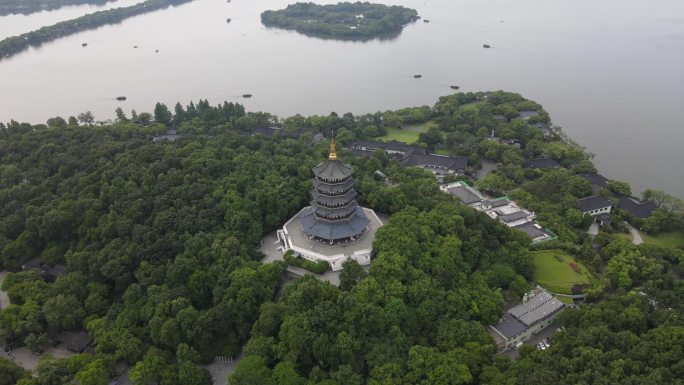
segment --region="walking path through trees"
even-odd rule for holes
[[[8,296],[7,292],[0,290],[0,310],[4,309],[10,305],[9,297]],[[1,287],[7,274],[7,272],[2,271],[4,272],[0,272],[0,287]]]

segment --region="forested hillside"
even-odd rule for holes
[[[107,384],[115,363],[128,363],[133,384],[211,384],[210,374],[199,366],[218,355],[234,357],[244,353],[230,384],[373,385],[388,384],[681,384],[684,377],[684,286],[681,279],[684,250],[652,244],[634,245],[622,234],[622,221],[677,230],[683,225],[677,201],[656,193],[663,202],[652,217],[641,222],[618,210],[613,223],[593,239],[585,234],[587,222],[574,206],[577,199],[591,193],[586,181],[576,174],[594,169],[587,153],[557,132],[545,136],[538,125],[550,125],[550,118],[539,105],[509,92],[455,94],[441,99],[434,105],[363,115],[294,116],[281,120],[267,113],[251,113],[233,102],[211,107],[207,101],[171,109],[159,102],[152,113],[118,113],[115,121],[96,122],[91,113],[49,119],[46,125],[0,124],[0,267],[10,272],[3,285],[13,304],[0,312],[0,338],[4,346],[26,346],[36,351],[50,344],[55,334],[67,330],[87,330],[94,338],[95,354],[78,354],[66,359],[43,358],[34,378],[0,359],[0,380],[27,385],[72,383]],[[388,132],[428,121],[434,124],[418,135],[418,147],[468,157],[476,167],[484,159],[495,163],[498,169],[475,183],[484,191],[508,194],[538,213],[539,222],[559,233],[558,241],[532,246],[528,237],[441,192],[432,173],[413,167],[406,168],[380,150],[365,158],[353,158],[348,150],[339,150],[339,157],[354,166],[360,203],[392,217],[378,232],[370,272],[349,261],[341,274],[339,288],[309,276],[280,287],[284,264],[261,264],[257,247],[263,235],[277,228],[310,201],[311,168],[327,156],[327,139],[314,144],[314,134],[336,132],[339,143],[386,136]],[[591,275],[585,304],[561,314],[552,347],[543,351],[523,346],[516,361],[498,352],[485,326],[493,323],[533,285],[535,265],[529,249],[561,249],[586,265]],[[39,256],[48,267],[64,265],[67,272],[54,280],[20,266]],[[549,170],[524,170],[523,160],[539,156],[554,158],[562,167]],[[600,193],[612,200],[629,193],[629,185],[614,183]],[[177,141],[152,141],[172,128],[178,131]],[[526,121],[518,120],[521,110],[538,114]],[[283,128],[271,136],[262,133],[273,124]],[[518,141],[519,148],[494,138]],[[377,169],[389,178],[373,177]]]

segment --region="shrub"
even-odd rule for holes
[[[302,268],[316,274],[323,274],[328,270],[329,264],[323,261],[315,262],[310,261],[305,259],[300,256],[295,256],[291,250],[284,255],[284,259],[287,264],[293,266]]]

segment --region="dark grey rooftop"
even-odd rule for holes
[[[315,201],[326,206],[333,206],[343,205],[348,203],[355,199],[357,195],[356,191],[352,189],[346,193],[341,195],[334,195],[332,196],[320,194],[317,190],[312,190],[312,196]]]
[[[467,205],[479,202],[483,200],[468,189],[462,186],[456,186],[454,187],[447,188],[447,190],[450,194],[455,196],[460,199],[462,203]]]
[[[513,222],[522,219],[527,218],[528,214],[522,211],[518,211],[512,213],[500,215],[498,218],[505,222]]]
[[[346,191],[353,187],[355,182],[353,177],[350,178],[341,183],[337,184],[332,184],[323,182],[314,178],[313,183],[315,189],[320,190],[326,193],[333,193],[337,192]]]
[[[426,154],[426,150],[419,147],[409,145],[405,143],[394,140],[386,142],[376,141],[360,140],[353,143],[350,147],[358,149],[364,148],[381,149],[388,151],[401,152],[408,154],[416,153],[417,154]]]
[[[563,303],[556,299],[549,292],[541,292],[528,300],[510,309],[508,313],[512,315],[528,327],[556,312],[564,307]]]
[[[487,203],[493,208],[504,206],[510,203],[511,201],[507,199],[496,199],[492,200],[489,200]]]
[[[538,237],[548,235],[541,227],[534,222],[529,222],[524,224],[516,226],[514,228],[524,232],[529,238],[534,239]]]
[[[609,179],[608,179],[603,176],[599,174],[583,173],[577,175],[589,181],[592,185],[600,186],[601,187],[605,187],[609,181]]]
[[[531,169],[551,169],[561,167],[561,165],[556,161],[550,158],[543,158],[539,159],[535,159],[525,162],[524,168]]]
[[[508,339],[512,338],[527,330],[527,326],[522,323],[510,314],[506,313],[501,319],[499,323],[495,327],[496,330],[502,334]]]
[[[619,199],[618,207],[630,213],[634,216],[640,218],[646,218],[650,216],[656,208],[655,203],[650,201],[644,202],[639,201],[637,198],[631,197],[624,197]]]
[[[465,170],[468,165],[468,158],[460,156],[432,155],[420,154],[407,154],[401,161],[401,165],[405,167],[416,166],[425,166],[440,167],[452,170]]]
[[[325,162],[320,164],[313,168],[314,174],[320,179],[329,181],[338,180],[342,180],[347,178],[352,175],[353,171],[352,167],[348,164],[342,162],[338,160],[328,160]]]
[[[363,233],[370,221],[362,209],[363,208],[357,206],[355,212],[350,219],[343,221],[326,221],[318,219],[315,215],[315,207],[309,207],[302,211],[299,218],[303,231],[307,234],[326,240],[339,240],[357,236]]]
[[[579,199],[577,203],[577,208],[586,213],[587,212],[594,210],[602,209],[607,207],[611,207],[612,203],[608,200],[600,196],[590,196],[590,197]]]

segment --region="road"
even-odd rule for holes
[[[628,224],[628,228],[632,236],[632,241],[635,245],[639,245],[643,243],[643,240],[638,230],[632,226]]]
[[[0,310],[4,309],[10,305],[9,297],[5,291],[0,290]],[[8,273],[3,271],[4,272],[0,272],[0,287],[1,287]]]

